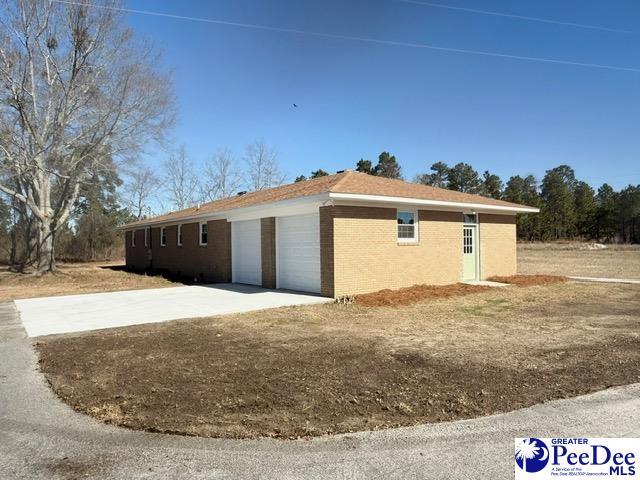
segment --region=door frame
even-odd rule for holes
[[[480,227],[479,214],[476,212],[463,212],[463,258],[462,260],[463,264],[462,281],[478,281],[481,279],[480,264]],[[475,278],[470,280],[464,278],[464,228],[466,228],[469,227],[473,229],[473,253],[475,265]],[[466,222],[466,215],[475,215],[475,222]]]

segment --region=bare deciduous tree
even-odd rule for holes
[[[55,270],[54,244],[55,232],[66,223],[84,182],[89,180],[104,158],[121,158],[152,138],[159,139],[173,117],[173,104],[167,88],[168,79],[153,68],[158,62],[151,49],[136,42],[118,13],[109,7],[118,5],[110,1],[102,2],[100,8],[86,0],[74,4],[41,0],[3,0],[0,18],[0,175],[15,179],[15,183],[0,183],[0,190],[27,206],[37,221],[37,271],[41,273]]]
[[[283,184],[285,180],[285,176],[280,169],[277,158],[277,154],[274,148],[269,146],[262,140],[259,140],[254,142],[247,147],[244,159],[247,166],[247,179],[248,187],[252,190],[260,190]]]
[[[202,196],[204,200],[211,201],[231,196],[238,191],[243,182],[243,175],[231,151],[227,148],[217,151],[206,164],[204,171],[204,181],[202,185]]]
[[[195,167],[192,161],[188,155],[184,146],[182,146],[168,158],[164,165],[165,169],[165,180],[169,193],[171,202],[175,210],[181,210],[189,207],[198,201],[197,197],[200,189],[199,178],[195,173]]]
[[[145,213],[149,214],[151,210],[151,200],[156,194],[158,188],[161,182],[159,178],[152,169],[144,165],[138,165],[126,170],[127,180],[124,185],[122,198],[123,202],[136,217],[139,220],[145,216]]]

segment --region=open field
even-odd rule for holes
[[[518,243],[518,274],[550,274],[557,275],[640,279],[640,245],[608,245],[603,249],[589,249],[589,244],[573,242],[563,243]]]
[[[103,421],[137,429],[207,436],[234,437],[274,436],[291,437],[373,429],[474,417],[640,381],[640,289],[637,285],[563,284],[531,287],[509,287],[452,298],[438,299],[395,308],[332,304],[277,309],[248,314],[130,327],[72,336],[47,337],[36,343],[41,356],[41,367],[57,394],[72,406]]]
[[[177,285],[159,276],[152,276],[130,273],[118,269],[123,264],[113,263],[60,263],[58,272],[38,277],[31,274],[12,273],[5,267],[0,268],[0,301],[28,298],[128,290],[148,288],[158,288]]]

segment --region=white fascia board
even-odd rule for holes
[[[181,224],[201,222],[223,219],[230,221],[249,220],[270,217],[297,215],[312,213],[317,212],[319,207],[329,200],[329,193],[323,193],[321,194],[301,197],[247,207],[234,209],[223,211],[186,216],[178,219],[151,221],[140,225],[118,227],[119,230],[129,231],[142,229],[153,226],[171,226]]]
[[[323,193],[321,194],[296,198],[262,205],[258,205],[222,212],[219,214],[228,221],[236,221],[258,219],[268,217],[277,217],[308,214],[318,212],[319,207],[329,200],[329,193]]]
[[[424,207],[428,207],[433,210],[456,211],[472,211],[482,213],[538,213],[540,209],[532,207],[514,207],[473,203],[420,199],[405,197],[343,193],[330,193],[328,197],[336,204],[353,205],[360,204],[364,205],[379,204],[388,204],[401,206]]]

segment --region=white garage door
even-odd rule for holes
[[[232,242],[232,281],[235,283],[240,283],[256,285],[262,285],[261,248],[261,225],[260,220],[251,220],[247,221],[234,221],[231,226]]]
[[[278,217],[276,225],[277,247],[277,282],[278,288],[320,293],[321,289],[320,274],[320,237],[319,218],[317,214],[282,217]]]

